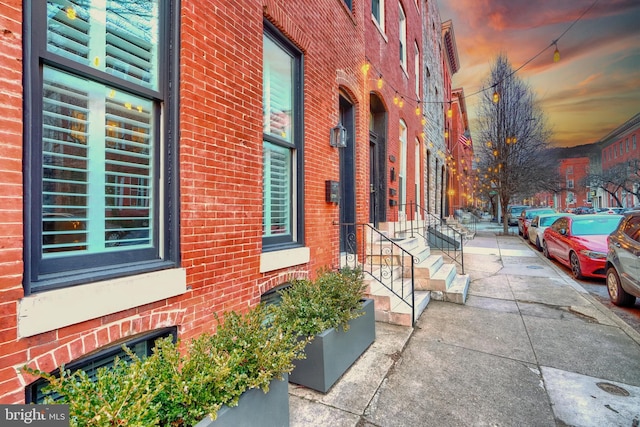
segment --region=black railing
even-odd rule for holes
[[[342,223],[340,225],[342,240],[339,267],[360,268],[370,278],[401,299],[411,310],[412,326],[415,326],[414,270],[415,261],[411,253],[401,247],[395,240],[368,224]]]
[[[419,236],[425,239],[431,248],[439,251],[461,267],[461,273],[464,274],[464,253],[463,249],[464,239],[464,234],[446,223],[445,219],[429,212],[416,203],[410,202],[404,205],[399,205],[396,210],[392,212],[393,230],[393,238],[403,238]]]
[[[472,212],[462,209],[454,209],[454,217],[458,222],[460,224],[467,230],[475,235],[477,229],[477,225],[479,221],[478,217]]]

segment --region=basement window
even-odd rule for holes
[[[174,343],[177,338],[177,328],[171,327],[157,330],[152,333],[142,335],[126,342],[111,346],[96,353],[65,365],[65,369],[74,372],[79,370],[83,370],[88,374],[90,378],[95,379],[98,369],[112,366],[116,357],[122,360],[129,360],[129,357],[122,348],[123,344],[141,359],[150,356],[155,345],[156,340],[172,336]],[[26,387],[25,392],[25,402],[28,404],[43,404],[45,397],[50,396],[57,402],[61,397],[55,393],[48,393],[44,391],[49,382],[41,378]],[[60,369],[56,369],[53,373],[53,375],[59,376]]]

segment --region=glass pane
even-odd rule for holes
[[[91,118],[89,110],[89,94],[87,90],[87,82],[79,79],[72,79],[68,75],[45,68],[44,73],[43,100],[43,142],[42,196],[43,210],[42,237],[43,253],[48,254],[56,252],[74,252],[86,250],[87,242],[87,216],[89,161],[88,134],[88,123]]]
[[[263,104],[263,130],[265,134],[271,135],[288,142],[292,141],[291,130],[293,126],[293,99],[292,95],[293,85],[293,58],[265,35],[264,40]]]
[[[377,22],[380,23],[380,0],[372,0],[372,13]]]
[[[125,249],[120,246],[149,246],[151,242],[153,218],[152,188],[153,182],[153,106],[152,102],[45,66],[43,89],[42,245],[43,257],[65,256]]]
[[[157,89],[157,71],[158,59],[157,55],[158,33],[158,0],[133,1],[123,0],[87,0],[83,1],[49,0],[47,6],[47,49],[51,52],[106,72],[110,74],[146,87]]]
[[[291,165],[292,155],[290,149],[265,142],[264,145],[264,189],[263,187],[264,201],[263,234],[265,237],[291,234]]]
[[[105,111],[105,208],[104,212],[106,247],[146,244],[150,243],[150,224],[152,220],[152,167],[153,163],[152,106],[151,102],[126,93],[113,90],[107,95]]]
[[[106,71],[116,76],[138,84],[157,89],[157,54],[158,32],[158,0],[133,1],[127,0],[112,1],[107,3],[106,36]]]

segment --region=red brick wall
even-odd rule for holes
[[[586,157],[581,157],[577,158],[561,159],[559,169],[561,181],[564,185],[568,179],[573,179],[574,184],[574,188],[569,190],[565,190],[560,193],[557,209],[565,209],[569,207],[573,208],[583,206],[591,206],[587,201],[587,190],[582,182],[588,173],[589,163],[589,159]],[[570,190],[574,195],[574,204],[567,204],[567,194]]]
[[[0,18],[0,115],[2,122],[0,129],[0,180],[2,184],[0,194],[0,356],[0,402],[10,401],[18,401],[23,397],[17,393],[20,388],[13,365],[26,360],[28,344],[16,342],[17,330],[17,318],[16,314],[17,300],[23,296],[23,290],[21,284],[23,267],[22,262],[22,252],[23,246],[22,229],[22,132],[22,42],[21,5],[16,0],[3,5]]]
[[[341,0],[291,1],[284,7],[276,0],[181,0],[180,165],[181,257],[190,290],[183,295],[23,339],[17,339],[17,302],[22,296],[22,85],[21,3],[14,1],[0,9],[0,112],[4,120],[0,132],[0,177],[3,183],[0,198],[2,242],[0,261],[0,403],[23,403],[25,386],[34,379],[16,374],[16,369],[25,363],[46,371],[133,335],[176,324],[180,338],[187,339],[215,327],[213,314],[231,310],[245,310],[258,303],[261,293],[295,277],[313,276],[320,266],[331,266],[337,258],[338,228],[331,223],[338,219],[338,207],[325,202],[324,180],[338,180],[338,150],[329,146],[329,131],[338,121],[338,92],[341,87],[355,101],[357,153],[356,182],[360,183],[357,193],[358,221],[368,220],[368,92],[360,68],[364,60],[364,6],[360,0],[354,0],[353,12],[348,11]],[[305,180],[305,238],[312,255],[308,264],[263,274],[259,272],[261,250],[262,196],[262,33],[264,14],[304,52]]]
[[[395,164],[388,160],[387,172],[394,168],[398,173],[399,165],[399,124],[401,119],[407,124],[407,135],[406,202],[418,202],[422,205],[422,195],[415,195],[415,166],[420,167],[421,159],[415,159],[415,142],[417,137],[420,142],[422,153],[423,136],[422,115],[416,115],[415,110],[418,105],[415,90],[414,53],[414,43],[417,42],[421,55],[423,54],[421,13],[413,0],[385,0],[385,26],[383,35],[371,16],[371,1],[367,0],[365,8],[365,22],[366,54],[371,66],[368,71],[367,80],[369,91],[376,93],[383,101],[387,110],[387,155],[395,157]],[[400,65],[399,40],[399,5],[401,1],[406,17],[407,37],[407,68],[405,73]],[[397,209],[388,209],[388,219],[394,221]],[[393,102],[396,96],[403,98],[404,105],[401,107]],[[389,188],[398,190],[398,180],[388,183]],[[382,76],[383,87],[378,89],[378,80]],[[424,194],[424,185],[421,185],[421,193]],[[423,2],[417,2],[422,8]],[[422,86],[419,94],[422,98]],[[389,181],[389,172],[385,178]]]

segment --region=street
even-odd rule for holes
[[[579,280],[573,279],[581,286],[593,296],[601,303],[608,308],[635,330],[640,333],[640,299],[636,299],[635,305],[631,307],[619,307],[611,303],[607,290],[605,279],[584,278]],[[564,272],[571,277],[571,271],[566,267],[554,260],[546,260],[551,263]],[[517,227],[511,227],[510,231],[514,230],[517,235]]]
[[[635,330],[640,333],[640,300],[636,299],[635,305],[631,307],[619,307],[611,303],[604,279],[584,279],[580,280],[576,280],[579,284],[601,303],[608,308]],[[564,269],[570,274],[569,270],[558,264],[555,264]]]

